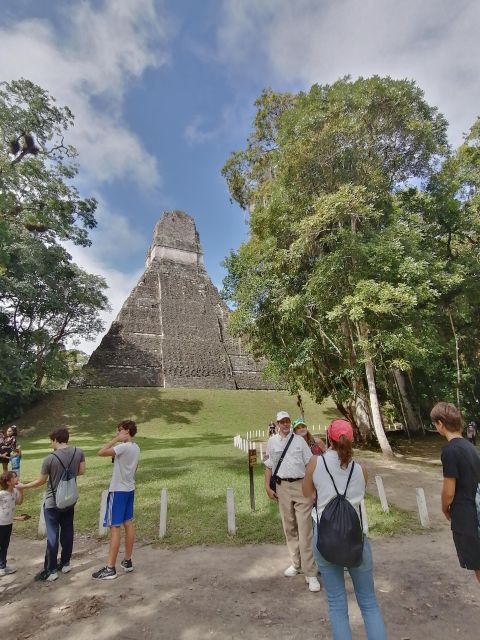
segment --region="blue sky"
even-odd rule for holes
[[[83,194],[98,197],[98,228],[92,235],[91,249],[69,248],[75,260],[90,271],[106,276],[113,311],[104,318],[109,324],[142,271],[155,222],[164,210],[181,209],[194,216],[203,246],[207,270],[218,288],[224,275],[220,263],[247,236],[243,213],[231,203],[220,170],[231,151],[243,147],[254,115],[253,102],[264,86],[285,90],[308,89],[314,82],[327,83],[349,73],[354,77],[376,73],[416,79],[429,101],[445,113],[451,125],[450,138],[455,145],[480,113],[479,47],[480,4],[474,0],[425,0],[421,5],[415,0],[246,0],[62,0],[4,0],[0,17],[0,80],[9,80],[22,76],[37,82],[74,111],[77,120],[69,139],[79,149],[81,170],[78,182]],[[90,352],[96,343],[82,344],[82,348]]]

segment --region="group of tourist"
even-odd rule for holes
[[[37,479],[27,483],[21,483],[15,470],[4,471],[0,477],[0,577],[12,573],[17,569],[7,564],[7,555],[16,505],[22,504],[24,491],[46,485],[45,499],[43,505],[47,542],[43,569],[34,577],[37,581],[52,582],[58,579],[58,574],[70,572],[74,538],[74,521],[75,505],[78,494],[76,487],[76,478],[86,472],[85,455],[81,448],[70,446],[70,431],[64,427],[52,431],[49,435],[53,452],[46,456]],[[135,474],[138,465],[140,449],[134,440],[138,427],[133,420],[124,420],[117,425],[115,436],[99,450],[98,455],[112,459],[113,467],[107,502],[104,525],[110,529],[109,548],[107,565],[92,574],[94,579],[111,580],[117,578],[116,563],[120,545],[120,527],[125,527],[125,555],[120,565],[125,572],[133,572],[132,555],[135,536],[134,517]],[[62,552],[58,560],[59,547]]]
[[[374,588],[372,553],[368,537],[368,524],[362,507],[368,475],[365,466],[353,460],[353,429],[351,423],[343,419],[334,419],[326,430],[328,449],[323,440],[312,437],[303,418],[291,422],[288,412],[280,411],[276,417],[275,432],[269,437],[265,458],[265,487],[267,496],[278,503],[291,564],[284,570],[285,577],[293,577],[302,572],[310,592],[320,592],[320,574],[326,592],[334,640],[351,639],[345,583],[345,571],[350,574],[369,640],[385,640],[386,631]],[[57,580],[59,573],[69,573],[74,539],[74,513],[77,496],[76,477],[86,472],[84,451],[69,444],[70,435],[67,428],[58,428],[49,435],[53,451],[43,461],[39,477],[29,483],[21,483],[15,470],[4,470],[0,478],[0,577],[14,572],[15,568],[7,566],[7,555],[16,505],[23,503],[23,491],[47,485],[43,508],[47,537],[47,544],[43,569],[36,576],[36,580],[50,582]],[[432,424],[447,441],[441,455],[443,468],[442,511],[451,524],[454,542],[461,567],[474,571],[480,583],[480,457],[474,445],[462,436],[463,421],[459,410],[453,404],[438,402],[431,411]],[[125,530],[125,555],[119,566],[126,572],[133,572],[132,555],[135,535],[134,518],[135,475],[139,459],[139,448],[134,440],[138,427],[133,420],[124,420],[117,425],[115,436],[98,451],[98,455],[112,459],[113,467],[104,523],[110,530],[109,548],[107,564],[91,575],[94,579],[111,580],[117,577],[116,564],[120,546],[120,528]],[[6,434],[10,453],[0,449],[7,458],[18,449],[15,430]]]
[[[283,574],[288,578],[303,573],[310,592],[320,592],[320,574],[327,596],[330,622],[334,640],[351,640],[345,582],[345,570],[350,574],[368,640],[385,640],[387,636],[375,593],[372,554],[368,536],[368,524],[362,508],[368,474],[364,465],[353,461],[353,428],[347,420],[334,419],[327,429],[328,450],[323,442],[316,442],[310,437],[303,418],[292,422],[288,413],[281,410],[277,415],[275,432],[269,437],[265,459],[265,487],[267,495],[278,503],[290,561]],[[441,457],[443,468],[442,511],[450,522],[460,565],[474,572],[480,583],[480,457],[475,447],[462,436],[463,420],[459,410],[451,403],[439,402],[432,408],[431,419],[436,430],[448,440]]]

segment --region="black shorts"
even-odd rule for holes
[[[452,532],[454,542],[461,567],[466,569],[475,571],[480,570],[480,538],[476,535],[470,535]]]

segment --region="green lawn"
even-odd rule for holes
[[[76,510],[76,533],[94,534],[97,529],[100,492],[108,487],[112,466],[110,460],[95,456],[101,444],[112,437],[117,423],[124,418],[135,418],[139,427],[137,441],[141,449],[141,460],[137,474],[136,517],[138,537],[146,541],[154,541],[158,532],[160,492],[166,486],[169,496],[167,535],[161,543],[178,546],[206,543],[251,543],[284,541],[277,506],[266,498],[264,489],[262,465],[256,464],[255,472],[256,512],[250,511],[247,454],[232,446],[234,435],[256,429],[265,429],[278,410],[285,409],[295,416],[299,413],[294,400],[287,392],[126,388],[122,389],[72,389],[55,392],[40,402],[15,423],[28,433],[20,438],[23,454],[21,473],[23,481],[38,477],[42,458],[50,451],[48,433],[55,427],[66,424],[71,430],[71,444],[84,448],[87,460],[87,475],[79,478],[80,498]],[[382,513],[377,500],[369,497],[367,503],[370,527],[373,534],[392,534],[412,526],[410,517],[396,509],[387,516]],[[31,521],[15,523],[15,531],[30,536],[36,535],[41,494],[38,489],[25,492],[25,502],[18,510],[32,515]],[[304,398],[306,419],[309,424],[325,426],[336,414],[335,407],[329,403],[319,406]],[[234,489],[237,535],[232,539],[226,533],[226,487]]]

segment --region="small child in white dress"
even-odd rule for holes
[[[16,488],[18,481],[17,474],[13,471],[8,471],[0,474],[0,577],[16,572],[16,568],[7,566],[7,555],[11,534],[16,505],[23,503],[23,491]]]

